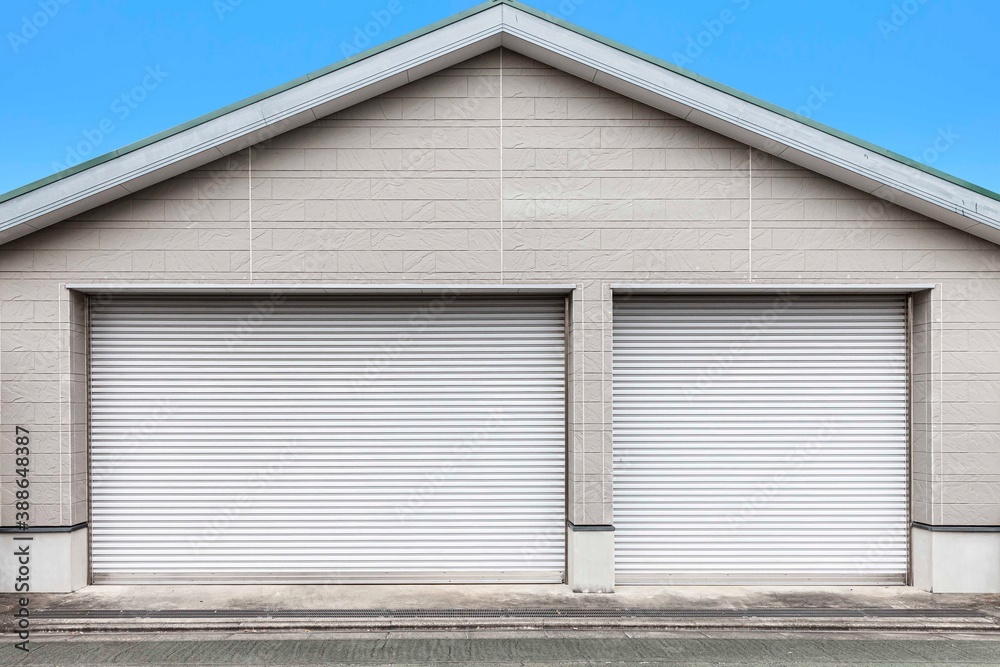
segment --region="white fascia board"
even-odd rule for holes
[[[171,284],[138,282],[134,283],[103,283],[69,284],[65,288],[87,294],[168,296],[173,295],[207,296],[212,295],[261,295],[278,294],[362,296],[369,295],[462,295],[502,296],[507,295],[537,296],[570,294],[577,286],[573,284],[389,284],[365,283],[317,284],[247,283],[217,284],[179,283]]]
[[[406,83],[436,72],[490,49],[489,38],[500,33],[502,26],[498,8],[481,12],[343,68],[263,100],[259,103],[263,114],[269,123],[304,114],[310,115],[309,122],[325,116],[326,112],[313,113],[315,109],[355,92],[396,77],[398,84],[384,89],[389,90],[401,83],[397,75],[406,75]]]
[[[30,220],[33,227],[41,227],[42,217],[49,213],[58,213],[53,222],[67,218],[67,206],[72,211],[88,209],[136,191],[139,185],[147,186],[220,158],[226,155],[217,148],[267,125],[257,103],[237,110],[156,142],[137,150],[82,171],[0,204],[0,243],[16,238],[19,223]],[[118,190],[109,199],[108,192]]]
[[[533,27],[542,24],[563,32],[569,31],[510,6],[502,5],[503,34],[501,38],[501,45],[531,58],[547,64],[586,81],[593,81],[599,70],[570,52],[563,52],[558,43],[549,43],[544,37],[532,34],[530,38],[525,38],[525,31],[532,31]]]
[[[478,13],[345,67],[195,126],[126,154],[46,185],[0,204],[0,244],[131,193],[311,122],[320,117],[378,95],[498,46],[502,26],[500,6]]]
[[[912,197],[929,203],[933,207],[920,212],[993,242],[1000,227],[1000,202],[765,108],[759,106],[510,6],[505,6],[503,43],[551,66],[573,73],[578,69],[583,78],[711,130],[900,205]]]
[[[121,185],[111,185],[81,196],[69,196],[65,198],[65,203],[58,205],[46,206],[30,216],[21,216],[12,221],[5,218],[0,218],[0,245],[35,231],[39,230],[100,205],[109,203],[131,193]],[[55,191],[52,196],[60,196],[61,192]],[[3,210],[0,204],[0,213]],[[56,185],[62,181],[51,184]]]

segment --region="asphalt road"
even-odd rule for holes
[[[375,665],[560,665],[641,665],[648,667],[663,665],[944,665],[1000,665],[1000,640],[803,639],[669,638],[599,639],[593,638],[511,638],[317,639],[196,639],[146,638],[133,640],[99,639],[80,640],[45,638],[31,641],[32,650],[26,654],[15,649],[7,636],[0,652],[0,665],[273,665],[278,666],[343,664],[369,667]]]

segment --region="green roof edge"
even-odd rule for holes
[[[14,189],[0,195],[0,203],[4,202],[169,137],[318,78],[499,5],[505,4],[618,50],[730,95],[788,118],[908,166],[938,177],[992,199],[1000,201],[1000,194],[957,177],[753,96],[646,53],[637,50],[515,0],[488,0],[483,3],[345,59],[163,131]]]
[[[506,2],[506,0],[488,0],[486,2],[379,45],[337,62],[223,107],[122,147],[24,185],[0,195],[0,203],[4,202],[42,187],[144,147],[166,138],[283,92],[335,71],[452,24]]]
[[[814,120],[695,73],[691,71],[597,34],[591,31],[526,5],[516,0],[496,0],[497,2],[509,5],[628,54],[733,96],[851,143],[901,163],[941,178],[993,199],[1000,201],[1000,193],[988,189],[934,168],[857,137],[818,122]]]

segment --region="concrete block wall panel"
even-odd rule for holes
[[[76,525],[88,521],[88,434],[87,430],[88,400],[88,338],[86,297],[81,293],[63,288],[60,293],[62,351],[60,355],[60,404],[61,416],[60,445],[63,475],[61,496],[69,501],[69,525]]]
[[[464,63],[243,151],[0,247],[0,382],[3,471],[12,470],[12,426],[29,425],[35,433],[35,524],[69,525],[86,517],[85,324],[73,325],[80,304],[62,285],[73,282],[338,282],[573,283],[569,354],[569,519],[580,524],[611,524],[611,282],[748,283],[938,283],[938,289],[914,297],[913,356],[914,520],[944,524],[1000,526],[1000,247],[959,231],[747,147],[509,51],[493,51]],[[11,476],[4,472],[2,521],[12,523]]]
[[[567,408],[570,416],[568,434],[570,447],[568,463],[568,519],[576,525],[612,525],[612,451],[610,401],[611,380],[610,347],[604,344],[610,324],[611,293],[608,285],[592,280],[579,284],[572,297],[570,326],[568,333],[570,356],[568,360],[569,399]]]
[[[283,280],[292,274],[299,280],[338,281],[363,279],[376,281],[425,280],[500,282],[499,223],[499,51],[494,51],[273,139],[254,149],[254,175],[261,180],[261,198],[254,200],[254,280]]]
[[[934,392],[940,388],[940,383],[935,382],[935,371],[939,366],[935,364],[934,343],[934,295],[932,290],[914,294],[911,301],[911,340],[910,344],[911,412],[910,416],[911,432],[911,516],[914,521],[932,525],[937,517],[932,510],[941,506],[932,494],[936,487],[934,483],[937,468],[934,454],[937,443],[934,442],[936,419],[934,415],[935,405]]]
[[[0,373],[0,429],[4,434],[0,451],[2,458],[0,521],[5,526],[17,525],[16,504],[18,457],[15,452],[18,426],[29,431],[30,526],[60,526],[73,525],[87,520],[87,412],[86,313],[83,296],[72,292],[57,282],[24,280],[7,282],[0,280]]]

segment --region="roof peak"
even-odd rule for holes
[[[7,233],[23,222],[33,228],[54,222],[61,210],[64,218],[115,198],[94,196],[93,188],[101,183],[121,196],[176,174],[178,163],[197,167],[199,151],[210,151],[204,163],[258,142],[260,132],[281,133],[493,48],[509,48],[610,89],[922,213],[975,233],[979,223],[985,238],[1000,240],[1000,195],[804,117],[574,25],[515,0],[490,0],[446,19],[160,133],[0,195],[0,243],[20,235]],[[158,154],[153,165],[135,156],[145,151]],[[87,178],[96,170],[108,171],[99,178]],[[50,189],[56,197],[41,196]]]

